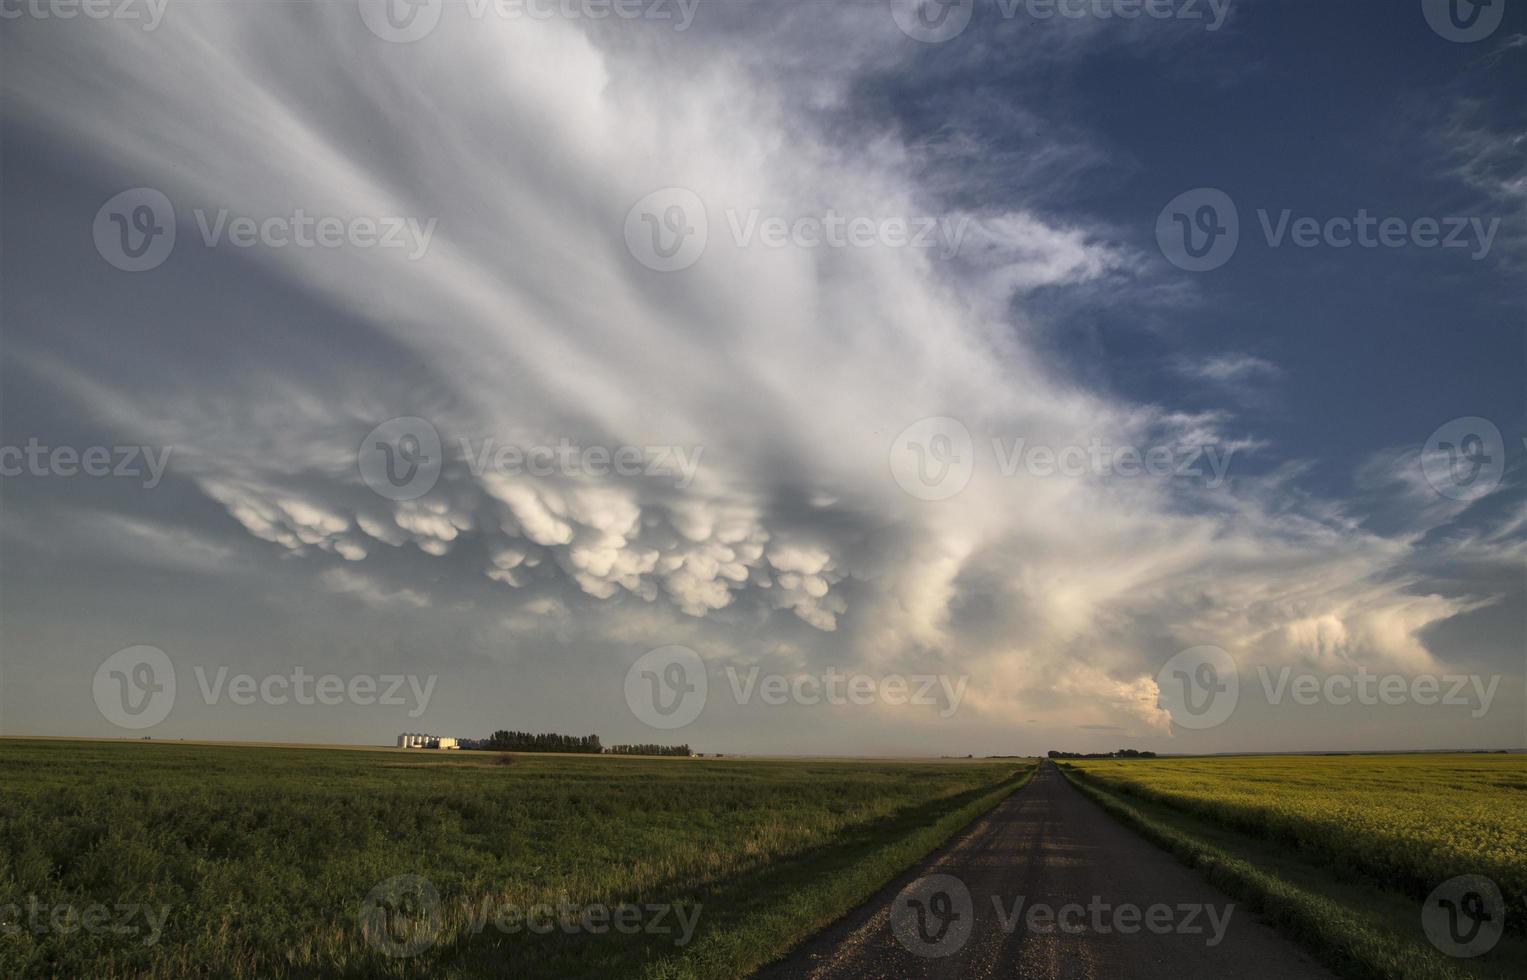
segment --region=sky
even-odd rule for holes
[[[851,2],[340,0],[315,3],[3,0],[0,76],[0,734],[389,743],[402,731],[475,738],[505,727],[744,754],[973,755],[1139,748],[1165,753],[1527,747],[1527,309],[1527,3],[987,0]]]

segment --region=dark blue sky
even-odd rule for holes
[[[980,152],[937,160],[932,167],[989,176],[963,204],[1021,203],[1057,220],[1108,225],[1122,242],[1151,255],[1164,282],[1192,292],[1176,301],[1079,303],[1074,296],[1054,297],[1046,339],[1090,384],[1105,383],[1129,398],[1195,410],[1221,405],[1223,393],[1192,384],[1172,367],[1180,357],[1244,351],[1276,364],[1282,376],[1237,409],[1250,435],[1270,443],[1249,465],[1262,468],[1289,459],[1314,460],[1308,484],[1321,493],[1348,493],[1353,461],[1377,450],[1417,444],[1448,418],[1478,414],[1519,432],[1527,412],[1523,373],[1527,358],[1527,259],[1523,247],[1524,195],[1496,197],[1459,179],[1472,151],[1448,134],[1458,126],[1493,134],[1503,146],[1494,164],[1519,179],[1527,167],[1527,49],[1510,38],[1527,32],[1527,5],[1513,4],[1491,38],[1475,44],[1450,43],[1430,29],[1417,2],[1239,2],[1223,28],[1144,22],[1071,58],[1048,54],[1072,24],[1001,18],[996,4],[977,4],[970,29],[918,55],[937,83],[905,70],[874,81],[872,98],[903,125],[910,141],[944,141],[952,127],[977,136]],[[1501,227],[1488,257],[1475,261],[1472,249],[1267,247],[1256,210],[1318,218],[1373,216],[1500,219]],[[1227,191],[1240,210],[1241,244],[1227,265],[1206,273],[1183,272],[1162,261],[1153,239],[1157,213],[1173,196],[1199,186]],[[1028,186],[988,164],[1020,160],[1046,151],[1058,130],[1089,149],[1066,179]],[[1020,105],[1039,121],[1015,120],[1012,108]]]

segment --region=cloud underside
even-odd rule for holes
[[[1490,586],[1443,592],[1418,569],[1419,555],[1507,565],[1523,560],[1521,521],[1433,542],[1426,534],[1461,514],[1406,478],[1415,456],[1385,455],[1361,474],[1408,503],[1397,529],[1378,535],[1340,505],[1294,491],[1297,467],[1210,487],[1195,478],[1002,475],[989,443],[1256,449],[1231,413],[1191,414],[1086,391],[1035,352],[1024,300],[1038,289],[1100,294],[1123,283],[1149,284],[1148,262],[1102,230],[1043,219],[1036,201],[957,212],[890,126],[842,138],[829,122],[848,107],[856,74],[886,69],[896,27],[869,11],[777,25],[768,42],[790,52],[807,30],[844,32],[835,71],[807,87],[761,57],[730,57],[724,33],[612,30],[574,22],[447,21],[424,42],[390,46],[364,30],[351,4],[317,4],[277,16],[263,5],[196,4],[176,11],[152,34],[121,24],[28,25],[8,50],[5,109],[130,181],[163,189],[179,210],[183,252],[202,249],[190,211],[438,217],[424,257],[379,250],[224,249],[206,260],[253,268],[285,302],[325,311],[346,330],[287,338],[269,379],[240,374],[124,387],[98,366],[37,358],[33,369],[131,438],[178,447],[171,472],[221,508],[254,546],[288,552],[337,601],[407,611],[461,600],[430,568],[467,566],[493,587],[514,628],[568,630],[645,646],[691,638],[713,659],[774,653],[799,666],[852,662],[970,673],[969,705],[988,714],[1150,734],[1169,730],[1152,676],[1181,647],[1214,643],[1246,663],[1379,664],[1424,671],[1451,656],[1422,642],[1426,629],[1497,598]],[[774,248],[731,241],[727,214],[841,214],[966,220],[969,238],[957,257],[909,248]],[[472,472],[471,446],[551,444],[564,438],[583,446],[704,447],[692,483],[661,473],[629,477]],[[386,417],[426,415],[447,441],[447,472],[427,496],[397,503],[370,492],[355,468],[357,438]],[[629,254],[621,231],[631,205],[662,187],[688,187],[706,203],[712,237],[700,262],[678,273],[653,273]],[[915,500],[895,482],[887,457],[898,432],[933,415],[959,418],[976,437],[976,476],[950,501]],[[1252,355],[1218,355],[1183,370],[1209,382],[1277,381],[1277,367]],[[240,311],[241,329],[278,328],[279,302]],[[528,614],[575,606],[574,626]],[[310,371],[314,361],[353,361],[355,371]]]

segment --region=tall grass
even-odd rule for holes
[[[1464,873],[1481,874],[1495,881],[1507,903],[1509,928],[1520,933],[1527,922],[1527,756],[1496,754],[1429,754],[1400,756],[1234,757],[1139,760],[1082,760],[1069,764],[1103,789],[1145,800],[1159,802],[1253,837],[1289,846],[1304,855],[1322,860],[1338,872],[1365,877],[1377,885],[1422,899],[1442,881]]]
[[[521,976],[731,976],[761,964],[862,897],[1017,785],[1015,764],[792,762],[517,755],[515,766],[496,766],[494,753],[436,754],[283,748],[3,741],[0,752],[0,904],[82,910],[93,905],[169,909],[162,933],[152,944],[141,921],[135,931],[35,929],[26,921],[0,929],[0,976],[57,975],[124,976],[458,976],[508,972]],[[547,905],[580,908],[593,905],[674,905],[699,915],[692,941],[680,947],[673,934],[505,933],[483,922],[483,911]],[[439,894],[440,927],[428,949],[407,958],[388,957],[365,940],[359,918],[368,895],[377,884],[407,873],[425,877]]]

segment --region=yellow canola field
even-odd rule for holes
[[[1360,873],[1390,887],[1423,896],[1446,879],[1463,874],[1482,874],[1497,882],[1510,908],[1520,913],[1527,907],[1527,755],[1485,754],[1425,754],[1419,755],[1216,757],[1068,761],[1102,788],[1166,804],[1258,838],[1294,846],[1309,857],[1332,863],[1334,870]]]

